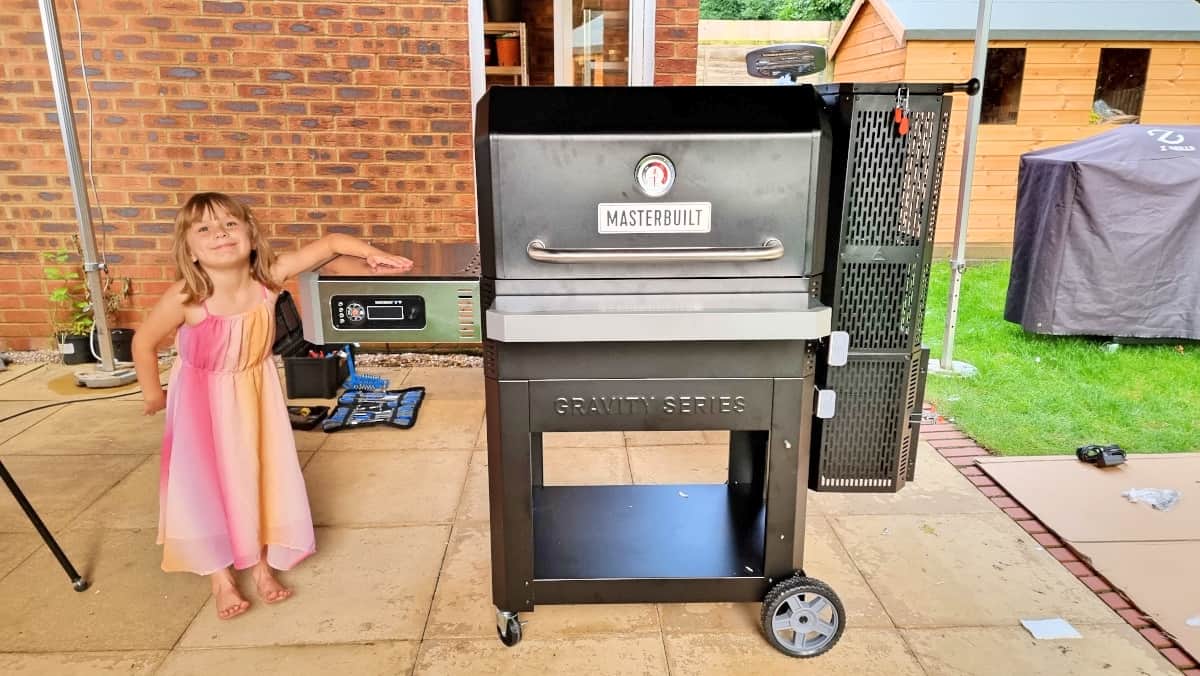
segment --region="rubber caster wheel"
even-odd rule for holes
[[[777,649],[789,656],[801,658],[815,657],[826,652],[836,644],[844,630],[845,610],[839,598],[827,584],[811,578],[797,575],[780,582],[773,586],[763,601],[761,617],[763,630],[769,642]]]
[[[522,637],[521,625],[517,614],[513,613],[509,613],[501,611],[497,613],[497,633],[502,643],[506,646],[511,647],[519,643]]]

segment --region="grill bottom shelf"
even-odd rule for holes
[[[534,594],[538,603],[604,603],[716,601],[761,601],[769,584],[763,576],[764,508],[761,493],[753,493],[749,487],[730,487],[720,484],[666,485],[556,486],[533,488],[535,556]]]
[[[752,495],[750,490],[718,484],[676,485],[551,486],[534,489],[535,577],[540,579],[691,578],[753,577],[762,575],[765,509],[760,495]]]

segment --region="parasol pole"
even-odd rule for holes
[[[966,266],[966,244],[977,140],[983,100],[983,91],[980,95],[968,97],[968,115],[963,152],[963,158],[957,208],[957,225],[952,256],[950,261],[951,273],[948,308],[941,358],[933,372],[968,374],[974,373],[975,369],[967,364],[952,361],[963,273]],[[979,0],[978,22],[975,35],[972,77],[977,78],[982,87],[985,82],[985,74],[991,17],[992,0]]]

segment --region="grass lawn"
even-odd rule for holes
[[[929,374],[925,399],[986,448],[1003,455],[1073,454],[1079,445],[1116,443],[1130,453],[1200,451],[1200,344],[1122,346],[1108,353],[1103,339],[1033,335],[1002,319],[1010,267],[1006,262],[970,266],[964,275],[953,358],[976,366],[981,372],[972,379]],[[941,355],[948,296],[949,265],[942,259],[933,265],[923,339],[935,360]]]

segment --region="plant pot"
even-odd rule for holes
[[[117,328],[110,331],[115,360],[125,362],[132,362],[132,341],[134,334],[134,330],[126,328]],[[100,349],[97,345],[97,353]]]
[[[498,65],[502,67],[520,66],[520,45],[518,37],[505,36],[496,38],[496,49]]]
[[[83,334],[76,335],[68,335],[60,337],[58,346],[63,358],[64,364],[81,364],[94,362],[89,343],[90,339],[89,335]]]
[[[516,22],[520,20],[520,0],[485,0],[488,17],[488,22]]]

